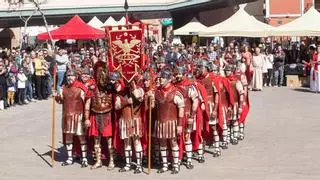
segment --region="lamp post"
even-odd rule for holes
[[[126,19],[126,25],[128,25],[128,20],[129,22],[128,17],[128,10],[129,8],[127,0],[125,0],[124,6]]]

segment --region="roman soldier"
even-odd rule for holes
[[[206,91],[207,97],[203,101],[201,104],[201,109],[204,111],[203,116],[207,116],[208,122],[204,122],[206,123],[206,131],[212,133],[207,135],[209,138],[212,134],[213,136],[213,143],[214,151],[213,153],[214,157],[220,156],[221,155],[220,144],[220,139],[218,131],[218,127],[219,117],[218,118],[219,109],[218,109],[220,104],[219,91],[220,84],[217,78],[213,77],[213,75],[209,73],[209,69],[211,68],[216,71],[218,70],[218,67],[213,64],[212,63],[212,67],[209,67],[208,62],[205,60],[201,60],[197,65],[197,73],[198,82],[203,85]],[[207,104],[203,104],[206,102],[207,102]]]
[[[186,77],[186,71],[185,67],[181,66],[179,66],[175,68],[174,76],[175,78],[175,86],[179,89],[182,94],[184,98],[185,107],[184,110],[185,117],[184,128],[184,140],[187,159],[186,168],[189,169],[193,169],[192,160],[191,162],[192,156],[192,152],[193,148],[191,138],[191,133],[195,130],[196,126],[196,117],[199,103],[198,94],[197,90],[194,83],[187,78]]]
[[[104,62],[100,61],[94,65],[94,75],[97,86],[94,91],[92,95],[87,100],[85,106],[85,124],[88,129],[88,135],[94,138],[94,151],[96,159],[96,163],[90,169],[94,169],[102,167],[101,154],[101,138],[104,137],[107,139],[107,145],[109,153],[109,161],[108,170],[112,170],[114,167],[114,160],[112,140],[112,118],[111,114],[112,110],[112,94],[107,91],[108,79],[108,71]]]
[[[115,99],[115,109],[121,111],[119,119],[119,131],[120,139],[124,141],[124,147],[126,159],[126,166],[122,168],[118,171],[122,172],[131,171],[131,165],[132,149],[131,145],[133,141],[135,150],[137,162],[137,166],[134,173],[137,174],[142,172],[142,158],[143,154],[142,151],[142,147],[140,138],[142,137],[143,133],[143,127],[141,115],[141,105],[143,101],[144,96],[144,92],[142,88],[137,86],[137,82],[133,80],[123,91],[119,91]]]
[[[87,92],[87,96],[92,97],[94,93],[96,88],[96,83],[95,78],[94,80],[91,76],[90,69],[88,68],[84,68],[82,69],[81,70],[80,79],[82,83],[86,86],[88,90]]]
[[[76,72],[73,70],[69,70],[67,73],[67,84],[63,86],[59,94],[60,95],[54,94],[55,98],[58,103],[63,105],[62,110],[62,130],[65,137],[65,145],[67,150],[68,158],[65,162],[62,163],[62,166],[67,166],[73,164],[73,137],[76,136],[79,138],[82,157],[81,162],[81,167],[88,167],[87,152],[87,143],[85,137],[84,120],[83,116],[85,100],[85,96],[87,92],[87,88],[80,82],[76,78]]]
[[[229,80],[231,87],[232,95],[233,93],[234,103],[232,109],[232,113],[230,119],[230,120],[227,125],[228,125],[228,129],[230,133],[230,139],[231,143],[235,145],[238,144],[239,132],[239,122],[240,114],[242,113],[244,98],[244,89],[242,84],[238,77],[233,74],[233,69],[232,65],[227,65],[225,68],[225,72],[226,76]]]
[[[227,122],[232,119],[232,111],[234,102],[234,98],[233,93],[231,89],[230,83],[228,78],[222,76],[218,76],[218,74],[216,74],[216,76],[219,80],[219,95],[220,100],[219,107],[219,120],[218,125],[219,123],[220,128],[222,128],[222,138],[221,147],[222,149],[226,149],[228,148],[228,144],[230,141],[230,135],[229,137]]]
[[[206,90],[204,86],[194,79],[193,73],[189,73],[187,76],[189,80],[193,82],[198,93],[198,99],[199,103],[196,116],[196,124],[195,131],[191,134],[192,138],[193,151],[197,151],[198,155],[197,159],[199,163],[203,163],[205,162],[204,155],[204,145],[203,132],[208,132],[210,131],[205,129],[205,122],[209,121],[207,114],[205,110],[209,108],[208,107],[207,101],[208,97]]]
[[[143,124],[144,124],[148,125],[145,127],[149,127],[149,123],[151,122],[151,127],[154,128],[154,120],[156,117],[156,109],[154,108],[155,92],[156,88],[154,83],[155,79],[152,70],[149,71],[146,71],[143,75],[143,88],[146,93],[145,92],[144,98],[144,102],[142,105],[142,112]],[[154,157],[154,163],[158,165],[160,162],[160,145],[158,140],[154,135],[154,129],[151,129],[151,132],[149,132],[149,128],[146,128],[146,130],[143,136],[142,141],[144,141],[143,145],[147,145],[148,143],[148,139],[149,133],[151,134],[152,138],[152,145]],[[151,119],[149,119],[149,114],[150,102],[151,100],[151,106],[152,110],[151,115]]]
[[[238,140],[243,140],[244,138],[244,132],[245,122],[250,109],[249,94],[248,87],[248,83],[245,72],[246,72],[246,69],[239,65],[238,65],[236,69],[235,75],[239,78],[241,82],[244,90],[244,95],[243,99],[244,99],[242,111],[240,114],[239,123],[239,136]]]
[[[165,68],[167,64],[166,63],[165,57],[161,56],[157,59],[156,63],[158,64],[156,64],[157,68],[157,72],[159,72],[164,68]]]
[[[167,148],[167,142],[170,142],[170,148],[171,146],[173,160],[172,167],[172,174],[176,174],[180,172],[179,161],[179,147],[177,142],[178,136],[180,136],[182,132],[182,124],[184,116],[184,107],[185,105],[183,96],[175,86],[171,82],[171,72],[168,70],[162,70],[160,74],[160,87],[156,90],[155,97],[155,101],[157,113],[157,116],[155,120],[155,136],[160,142],[160,152],[162,159],[162,163],[163,167],[156,172],[161,173],[168,171]]]

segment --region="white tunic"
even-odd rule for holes
[[[253,77],[251,83],[252,88],[258,90],[262,90],[263,82],[263,72],[264,56],[260,54],[261,55],[255,56],[253,56],[252,67],[253,65]]]
[[[320,65],[316,65],[314,66],[318,66],[318,72],[317,70],[316,72],[314,67],[311,68],[310,75],[310,87],[311,91],[316,92],[320,92],[320,74],[319,69],[320,71]],[[320,59],[319,55],[318,58],[319,59]]]

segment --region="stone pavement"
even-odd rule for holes
[[[11,108],[0,112],[0,180],[18,180],[22,179],[43,180],[97,179],[101,180],[108,179],[150,179],[154,180],[161,179],[175,179],[196,180],[200,179],[233,180],[320,180],[320,124],[319,109],[320,94],[311,93],[302,89],[278,88],[267,88],[262,92],[251,92],[251,110],[246,128],[246,139],[237,146],[230,146],[228,150],[224,150],[222,156],[217,159],[206,153],[206,163],[202,164],[194,162],[195,168],[190,171],[183,166],[179,175],[171,175],[169,172],[161,175],[157,174],[154,168],[150,176],[144,174],[136,175],[132,172],[126,173],[119,173],[118,168],[111,172],[107,172],[105,167],[94,171],[89,168],[81,169],[77,163],[70,167],[62,167],[58,161],[53,169],[40,157],[50,162],[51,126],[51,100],[38,102],[27,106]],[[56,146],[58,150],[56,155],[61,162],[65,156],[66,151],[59,152],[61,145],[61,138],[60,107],[58,105],[56,127]],[[37,152],[43,156],[38,156]]]

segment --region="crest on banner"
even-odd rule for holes
[[[118,26],[115,30],[114,27],[106,27],[107,36],[107,40],[109,44],[108,56],[109,60],[109,67],[110,71],[118,71],[121,75],[127,82],[131,82],[133,78],[137,75],[140,69],[144,65],[143,58],[144,48],[143,41],[143,29],[141,28],[133,29],[129,26]]]

